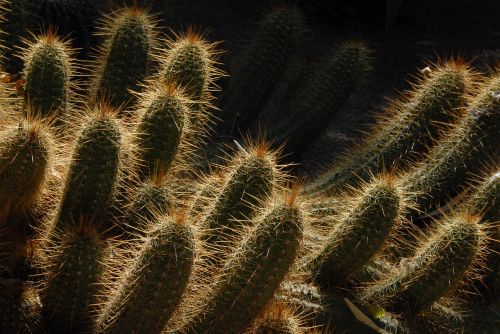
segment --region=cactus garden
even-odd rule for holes
[[[245,36],[239,36],[239,46],[220,40],[207,28],[171,17],[189,17],[189,6],[178,1],[37,0],[0,0],[0,333],[58,334],[62,333],[297,334],[316,333],[500,333],[500,140],[500,67],[479,68],[475,62],[450,51],[408,74],[410,88],[378,106],[367,128],[352,124],[360,139],[347,142],[347,149],[330,159],[317,157],[323,167],[315,168],[307,161],[331,121],[348,112],[351,98],[370,85],[370,76],[377,75],[377,46],[364,41],[363,36],[349,37],[327,46],[317,61],[309,62],[301,53],[314,31],[310,18],[340,10],[333,0],[304,5],[303,1],[267,4]]]

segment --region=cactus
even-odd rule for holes
[[[154,85],[150,92],[146,93],[141,101],[143,106],[137,131],[137,138],[136,143],[138,155],[141,164],[139,174],[143,177],[150,176],[155,168],[166,172],[171,166],[176,157],[179,146],[184,134],[189,126],[189,109],[182,91],[177,88],[175,84],[169,83]]]
[[[118,174],[121,138],[119,125],[114,116],[115,110],[103,103],[90,110],[88,120],[84,120],[84,126],[77,140],[70,167],[66,179],[63,195],[52,229],[56,234],[74,221],[79,221],[81,217],[90,220],[102,220],[108,209],[115,186]]]
[[[25,94],[25,104],[31,106],[34,112],[39,112],[43,117],[47,117],[56,113],[59,117],[64,116],[71,92],[70,79],[73,74],[72,55],[72,51],[67,43],[59,39],[54,31],[50,30],[45,34],[36,38],[34,42],[30,42],[27,47],[23,58],[25,63],[24,74],[26,82],[24,86]]]
[[[121,109],[97,98],[108,94],[98,87],[109,54],[103,51],[92,82],[67,91],[59,108],[50,110],[54,102],[46,102],[47,113],[23,101],[22,80],[2,73],[0,82],[0,331],[8,333],[229,333],[308,333],[340,331],[351,333],[378,332],[480,332],[496,330],[498,266],[496,177],[476,183],[468,182],[473,174],[496,158],[496,141],[498,73],[484,81],[460,60],[437,64],[408,98],[396,103],[385,127],[377,124],[377,132],[369,140],[372,160],[352,159],[352,170],[362,171],[362,182],[344,181],[298,199],[299,188],[285,189],[288,179],[278,153],[263,142],[250,140],[229,156],[227,166],[201,171],[194,153],[207,138],[213,89],[220,71],[215,68],[218,50],[191,28],[167,42],[169,49],[156,54],[154,19],[135,7],[118,10],[108,18],[117,24],[108,26],[106,46],[111,47],[124,17],[132,13],[138,21],[151,23],[147,53],[151,75],[140,85],[143,75],[118,80],[126,98],[126,117],[116,118]],[[346,43],[332,65],[306,71],[316,74],[301,94],[287,102],[294,112],[279,125],[288,135],[303,126],[309,131],[291,140],[301,148],[320,128],[326,119],[318,113],[331,108],[337,110],[350,91],[359,71],[365,70],[367,51],[357,43]],[[435,207],[466,185],[463,204],[446,203],[452,214],[431,224],[424,233],[404,218],[414,199],[426,198],[425,207]],[[49,37],[64,44],[51,29],[48,36],[41,34],[24,50],[30,83],[26,85],[26,95],[47,97],[48,84],[28,70],[37,43]],[[380,174],[383,160],[403,159],[408,169],[414,156],[417,168],[403,174]],[[418,235],[419,242],[413,257],[406,259],[393,250],[410,235]],[[143,66],[115,65],[116,73],[145,73]],[[47,10],[77,4],[73,0],[51,0],[55,6]],[[303,110],[316,112],[311,118],[304,118]],[[467,293],[476,288],[479,296],[470,298]],[[358,65],[335,67],[347,60]],[[141,60],[122,52],[127,61]],[[319,185],[304,181],[309,191]],[[67,49],[69,68],[75,61]],[[72,88],[71,70],[65,87]],[[111,104],[120,104],[110,91]],[[429,156],[424,155],[427,145],[432,148]],[[328,74],[346,75],[327,79]],[[457,316],[460,308],[470,311]],[[366,180],[373,173],[375,182]],[[470,103],[460,110],[463,101]],[[34,5],[49,4],[44,0]]]
[[[229,174],[225,183],[219,193],[215,198],[214,203],[203,219],[202,236],[206,243],[217,246],[228,245],[232,237],[242,230],[244,226],[249,224],[248,220],[260,202],[264,201],[273,190],[280,177],[276,162],[275,152],[269,150],[265,143],[260,143],[249,148],[248,152],[242,151],[233,160],[228,170]],[[216,263],[220,263],[225,256],[223,251]]]
[[[478,293],[469,298],[478,303],[494,303],[500,294],[500,247],[498,243],[500,242],[500,226],[497,225],[500,220],[499,202],[500,198],[499,189],[500,191],[500,174],[497,172],[492,175],[488,174],[478,186],[478,189],[467,205],[466,211],[470,214],[481,215],[481,224],[485,225],[485,232],[488,237],[486,245],[489,252],[485,257],[484,261],[488,269],[483,278],[473,281],[473,287]]]
[[[225,133],[232,133],[240,129],[245,129],[254,118],[259,114],[288,62],[290,53],[302,30],[303,20],[301,13],[295,6],[281,6],[268,13],[263,19],[253,37],[251,42],[246,51],[245,59],[240,65],[231,80],[223,110],[221,127]]]
[[[83,332],[90,330],[97,300],[100,280],[103,270],[105,243],[92,222],[88,221],[79,221],[81,222],[67,225],[71,228],[67,231],[61,231],[60,244],[54,246],[54,250],[48,253],[48,258],[43,265],[48,268],[46,281],[41,298],[42,306],[42,315],[46,327],[53,333]]]
[[[412,258],[406,268],[400,268],[386,279],[377,283],[369,290],[365,297],[372,300],[390,310],[396,310],[402,312],[419,313],[430,307],[435,301],[449,293],[465,278],[473,263],[478,260],[483,249],[483,232],[476,217],[464,215],[459,215],[446,218],[439,224],[436,231],[429,236],[429,240],[423,240],[417,250],[416,255]]]
[[[411,171],[404,177],[403,186],[410,192],[416,193],[414,199],[419,209],[425,212],[435,206],[447,196],[451,194],[453,190],[458,190],[472,173],[478,172],[480,167],[491,159],[497,159],[495,155],[498,149],[497,133],[500,122],[499,116],[500,98],[498,94],[500,87],[500,76],[497,74],[488,80],[476,97],[469,103],[464,118],[431,150],[429,158]]]
[[[45,125],[38,120],[23,120],[19,124],[7,126],[3,129],[1,136],[0,151],[0,218],[4,218],[12,212],[23,212],[32,204],[44,182],[49,164],[51,153],[51,141]]]
[[[452,60],[432,66],[429,76],[422,76],[413,86],[413,90],[402,96],[401,101],[394,101],[379,117],[377,123],[364,141],[331,170],[325,173],[312,183],[311,187],[305,188],[307,192],[321,192],[334,193],[336,188],[359,184],[359,180],[367,180],[371,174],[381,172],[385,168],[392,168],[401,161],[415,160],[415,153],[422,153],[439,137],[439,133],[451,127],[447,124],[455,121],[461,113],[461,107],[472,89],[471,85],[477,78],[470,68],[460,60]]]
[[[168,49],[164,50],[159,57],[160,61],[158,77],[160,81],[173,83],[174,82],[185,90],[192,101],[196,103],[190,117],[190,122],[192,126],[201,129],[206,128],[208,120],[205,106],[209,106],[212,99],[211,93],[215,88],[214,81],[223,73],[216,68],[216,58],[219,53],[216,49],[217,43],[209,43],[204,39],[204,35],[198,33],[190,26],[185,34],[176,34],[174,39],[167,41]]]
[[[249,236],[228,263],[219,281],[215,284],[203,309],[185,327],[185,333],[202,333],[206,332],[217,333],[238,333],[246,328],[272,296],[287,273],[296,256],[302,237],[302,220],[301,213],[295,202],[294,194],[287,199],[274,204],[270,211],[263,216]]]
[[[92,95],[98,99],[109,98],[112,106],[116,107],[129,105],[135,98],[129,91],[140,91],[139,83],[143,80],[148,73],[148,65],[157,46],[155,21],[144,11],[136,7],[132,7],[119,10],[107,18],[99,33],[107,38],[101,49],[96,66],[94,82],[91,87],[93,91]]]
[[[357,83],[369,69],[370,53],[363,43],[350,41],[343,44],[336,50],[332,54],[319,69],[299,94],[287,121],[280,123],[276,126],[269,129],[269,137],[279,143],[286,141],[288,150],[297,152],[308,144],[340,109]]]
[[[110,301],[105,307],[97,322],[97,332],[102,333],[160,333],[178,305],[191,273],[195,248],[195,243],[192,229],[182,216],[174,218],[167,218],[159,222],[155,229],[151,232],[131,268],[124,277],[124,281],[119,284],[118,288],[111,297]]]
[[[307,267],[313,274],[316,281],[326,285],[335,285],[340,283],[358,270],[380,250],[387,239],[400,213],[402,202],[402,193],[395,184],[392,176],[387,176],[370,184],[341,221],[336,225],[330,238],[320,253],[308,263]]]

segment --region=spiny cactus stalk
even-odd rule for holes
[[[228,242],[246,225],[250,224],[248,220],[252,215],[259,204],[271,194],[280,178],[277,166],[275,153],[263,144],[259,144],[249,148],[248,151],[242,151],[234,158],[229,167],[226,181],[218,195],[213,196],[213,203],[203,220],[202,237],[208,244],[228,247]]]
[[[295,258],[302,239],[303,221],[302,215],[293,195],[289,198],[278,202],[271,207],[270,211],[261,217],[254,230],[238,249],[226,266],[224,272],[209,294],[208,299],[200,313],[191,320],[184,329],[184,333],[240,333],[245,329],[271,298],[289,269]]]
[[[387,176],[375,181],[367,187],[355,202],[352,207],[340,222],[336,224],[331,236],[322,250],[306,267],[313,273],[314,279],[322,284],[334,286],[342,282],[352,274],[356,272],[380,250],[387,239],[400,213],[403,202],[401,191],[396,184],[393,176]]]
[[[146,232],[152,228],[151,220],[153,222],[156,215],[166,214],[170,209],[174,207],[175,199],[173,193],[175,193],[170,181],[176,180],[169,180],[165,174],[158,172],[142,183],[133,197],[125,210],[125,217],[122,228],[127,235],[131,237],[144,236]]]
[[[135,4],[110,14],[103,29],[105,43],[92,68],[87,69],[61,38],[37,20],[19,21],[22,31],[38,24],[49,33],[32,32],[33,39],[24,50],[26,82],[15,73],[0,73],[0,332],[42,334],[65,333],[243,333],[346,333],[385,332],[431,333],[436,332],[469,333],[496,332],[498,325],[498,212],[496,176],[488,181],[469,182],[476,175],[498,170],[496,132],[498,121],[500,81],[498,73],[485,80],[460,61],[437,62],[411,92],[388,109],[367,141],[366,149],[352,153],[352,161],[338,165],[350,171],[333,184],[310,183],[303,199],[297,197],[302,190],[286,187],[289,179],[277,153],[266,142],[250,140],[227,157],[225,166],[212,165],[203,171],[198,156],[217,115],[210,116],[218,76],[216,45],[191,28],[167,41],[167,49],[157,53],[155,16],[137,8],[138,1],[126,1]],[[282,94],[291,113],[272,127],[274,140],[290,137],[291,149],[304,149],[345,101],[368,66],[368,52],[360,42],[347,42],[321,67],[303,63],[294,83],[278,85],[291,88]],[[30,70],[38,52],[53,44],[62,43],[68,67],[92,75],[73,76],[71,69],[65,80],[66,94],[49,96],[50,81]],[[30,1],[37,8],[27,14],[44,12],[60,19],[65,28],[68,16],[88,1],[64,0]],[[453,213],[431,223],[428,216],[444,215],[441,209],[416,218],[410,210],[415,198],[424,209],[442,206]],[[254,108],[259,99],[267,99],[256,83],[247,91],[256,101],[236,97],[235,108]],[[243,59],[240,77],[256,80],[265,76]],[[270,46],[294,53],[285,37]],[[27,6],[29,2],[0,0],[0,7]],[[410,236],[417,236],[416,245],[398,249]],[[287,60],[280,58],[261,66],[283,66]],[[17,47],[12,34],[3,50]],[[447,199],[461,191],[461,205]],[[88,7],[104,6],[106,1],[94,0]],[[409,171],[398,175],[398,160]],[[288,37],[303,28],[291,25]],[[268,48],[250,57],[269,56]],[[352,171],[363,179],[352,183]],[[305,55],[300,51],[289,67]],[[401,255],[408,247],[414,256]],[[384,164],[395,171],[385,174]],[[50,80],[59,79],[55,70]],[[12,14],[0,11],[1,18]],[[289,74],[279,78],[288,82]]]
[[[63,41],[56,35],[54,31],[50,30],[47,33],[38,37],[32,42],[28,42],[23,56],[25,65],[24,69],[25,85],[24,83],[25,99],[25,104],[30,106],[35,113],[39,112],[44,118],[56,114],[59,116],[64,116],[71,93],[70,79],[73,74],[72,55],[72,51],[67,42]]]
[[[316,180],[305,191],[334,193],[337,188],[357,184],[362,180],[367,180],[372,173],[379,173],[385,168],[393,168],[395,164],[406,161],[415,159],[415,153],[422,153],[438,138],[439,134],[450,127],[449,123],[453,123],[461,113],[460,109],[473,89],[472,85],[477,78],[470,68],[460,60],[450,59],[449,61],[432,66],[429,73],[420,77],[407,94],[402,96],[400,101],[395,101],[379,115],[377,123],[363,142],[344,157],[342,162]]]
[[[128,7],[117,11],[112,15],[106,18],[100,33],[105,36],[106,40],[100,51],[97,64],[95,81],[91,88],[95,91],[92,95],[98,99],[107,98],[111,101],[112,106],[127,106],[135,99],[130,91],[140,91],[140,83],[148,73],[148,66],[157,47],[155,22],[145,11],[136,7]]]
[[[472,264],[480,257],[483,250],[483,232],[477,218],[465,215],[457,215],[444,219],[433,233],[429,235],[428,240],[423,240],[418,248],[415,256],[409,260],[409,264],[396,270],[390,277],[375,284],[367,295],[369,299],[387,309],[401,312],[418,313],[427,309],[436,301],[452,291],[463,281]]]
[[[488,79],[477,96],[469,103],[464,117],[431,151],[428,160],[419,165],[404,177],[403,186],[410,192],[416,193],[415,201],[419,209],[426,212],[455,190],[459,190],[472,173],[478,172],[482,164],[498,159],[498,143],[497,136],[499,132],[500,116],[500,75],[495,74],[492,78]]]
[[[3,128],[0,134],[1,138],[0,143],[0,219],[6,217],[9,213],[16,212],[22,212],[32,204],[45,180],[51,154],[51,148],[52,142],[45,126],[38,121],[28,121],[30,120],[10,125]]]
[[[481,215],[480,223],[484,225],[485,232],[488,237],[486,244],[488,252],[485,257],[485,263],[488,269],[482,279],[474,281],[474,287],[477,293],[469,298],[478,303],[495,303],[498,299],[500,295],[500,227],[498,224],[500,221],[500,174],[498,171],[492,175],[487,175],[479,186],[477,191],[468,204],[466,209],[469,214]]]
[[[205,128],[208,121],[206,111],[206,106],[209,106],[212,99],[212,91],[216,88],[214,81],[223,73],[216,68],[216,58],[219,53],[216,49],[217,43],[208,43],[205,39],[203,34],[199,34],[191,26],[185,34],[176,34],[174,39],[167,41],[167,48],[159,57],[160,64],[158,76],[160,81],[174,83],[183,88],[191,100],[196,103],[193,108],[190,119],[192,126],[200,128]]]
[[[76,142],[70,167],[66,178],[64,191],[52,231],[57,233],[73,221],[78,221],[83,217],[88,220],[102,220],[107,211],[117,181],[120,154],[121,134],[118,122],[115,118],[116,111],[103,103],[88,111],[90,114],[87,120],[84,120],[84,126]]]
[[[69,231],[62,231],[59,245],[53,245],[53,250],[48,251],[47,260],[43,264],[47,269],[47,280],[43,289],[41,300],[43,306],[42,314],[46,327],[53,333],[64,333],[89,331],[91,328],[96,306],[100,280],[104,267],[105,242],[90,221],[80,221],[78,226],[71,226]]]
[[[245,129],[255,118],[259,114],[281,76],[284,69],[288,62],[291,52],[299,37],[303,24],[302,13],[295,6],[281,6],[268,13],[263,19],[253,37],[246,51],[245,58],[231,79],[221,117],[223,121],[220,125],[223,131],[227,133],[235,132],[239,129]]]
[[[142,178],[150,176],[155,169],[165,172],[170,168],[176,156],[182,138],[190,125],[189,122],[189,106],[183,93],[175,84],[171,83],[159,84],[160,85],[153,84],[153,88],[141,98],[142,104],[140,119],[137,130],[137,138],[136,143],[139,161],[141,166],[139,173]]]
[[[104,308],[97,322],[97,332],[102,333],[160,333],[179,304],[180,299],[189,279],[195,251],[195,241],[192,229],[182,217],[173,218],[168,217],[161,220],[148,236],[134,263]]]
[[[353,89],[370,67],[370,52],[363,43],[350,41],[340,45],[315,73],[300,93],[296,96],[296,101],[286,122],[281,122],[276,126],[269,129],[269,137],[280,143],[286,141],[289,151],[297,152],[308,144],[340,109],[348,98]]]

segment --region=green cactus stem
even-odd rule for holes
[[[65,183],[65,187],[53,228],[53,232],[57,232],[75,221],[79,221],[81,217],[91,220],[102,220],[107,211],[116,183],[119,164],[121,137],[120,129],[117,120],[113,117],[114,110],[104,105],[99,105],[92,112],[96,114],[89,117],[77,139]]]
[[[185,333],[241,333],[270,300],[292,264],[297,254],[302,238],[302,219],[300,211],[291,200],[285,203],[279,202],[273,206],[270,210],[258,223],[255,228],[227,264],[224,272],[216,283],[200,313],[191,320],[185,327]]]
[[[25,210],[31,205],[38,194],[41,186],[45,180],[50,158],[51,143],[49,135],[43,125],[39,123],[23,121],[17,125],[8,126],[1,132],[0,151],[0,218],[6,217],[10,212],[20,212]]]
[[[246,52],[244,61],[240,64],[238,69],[232,77],[230,85],[226,94],[227,98],[223,107],[221,130],[227,133],[235,132],[239,129],[245,129],[255,118],[259,114],[280,78],[284,69],[287,64],[293,47],[296,43],[302,30],[303,20],[300,10],[293,6],[281,6],[268,13],[263,19],[253,36]]]
[[[289,152],[298,152],[305,147],[315,138],[328,122],[340,109],[345,102],[356,85],[369,68],[369,51],[362,43],[351,41],[341,45],[314,74],[301,93],[297,95],[297,100],[286,121],[280,122],[277,126],[269,128],[269,137],[278,143],[285,142]]]
[[[177,155],[178,148],[187,126],[189,111],[181,91],[173,84],[164,84],[153,88],[149,94],[144,95],[144,106],[137,130],[137,138],[136,143],[138,155],[141,164],[139,173],[142,178],[150,176],[155,169],[165,172],[170,168]]]
[[[25,82],[24,86],[25,96],[25,104],[30,106],[35,113],[39,112],[42,117],[48,117],[55,114],[59,118],[64,115],[69,98],[70,88],[70,78],[72,74],[71,53],[69,46],[56,35],[54,31],[49,30],[46,34],[36,38],[34,42],[28,44],[24,57],[25,65],[24,70]]]
[[[408,265],[397,269],[388,278],[377,283],[371,288],[365,296],[388,310],[412,314],[419,313],[429,308],[435,301],[453,291],[465,278],[466,274],[480,254],[482,245],[482,232],[476,218],[465,215],[456,215],[443,220],[429,238],[422,241],[414,257],[410,259]]]
[[[195,249],[195,243],[192,229],[183,221],[175,221],[171,218],[165,218],[159,225],[148,237],[132,267],[126,274],[122,282],[118,285],[118,289],[104,309],[97,323],[97,333],[160,333],[177,307],[190,277]]]
[[[391,176],[386,176],[368,185],[359,198],[346,215],[335,227],[325,246],[317,256],[307,264],[307,268],[311,271],[316,281],[324,285],[334,286],[342,282],[352,274],[359,270],[382,248],[390,233],[399,215],[403,199],[400,191]]]
[[[241,152],[234,158],[228,170],[228,176],[218,195],[213,199],[214,203],[208,211],[203,220],[203,227],[202,238],[208,245],[221,246],[228,246],[232,239],[244,226],[250,224],[248,220],[254,212],[258,204],[265,200],[274,188],[279,177],[274,154],[263,146],[257,146]],[[216,263],[220,263],[227,256],[221,251]]]
[[[471,101],[467,108],[467,113],[445,138],[441,139],[438,144],[431,151],[428,160],[418,166],[404,177],[403,185],[409,193],[415,193],[414,200],[418,208],[425,212],[439,205],[462,186],[472,174],[479,172],[481,165],[498,158],[498,143],[497,136],[499,132],[500,118],[500,75],[497,74],[488,81],[477,96]],[[412,211],[412,215],[418,214]]]
[[[103,272],[103,261],[105,244],[94,228],[90,226],[88,221],[81,221],[79,225],[72,230],[64,231],[61,237],[61,244],[56,246],[53,251],[48,253],[48,262],[45,266],[50,268],[47,274],[47,280],[41,298],[43,307],[42,314],[46,327],[50,329],[51,333],[71,333],[89,331],[92,325],[92,320],[95,315],[97,298],[101,276]]]
[[[156,47],[155,26],[152,19],[145,11],[135,7],[127,7],[118,11],[109,17],[103,28],[101,33],[107,37],[105,43],[101,49],[96,71],[97,75],[92,89],[96,89],[94,96],[99,99],[108,97],[113,107],[128,106],[134,99],[134,95],[129,91],[140,91],[139,85],[148,73],[148,65],[151,60],[153,51]]]
[[[457,117],[469,91],[473,77],[470,69],[459,60],[452,59],[447,62],[433,66],[428,75],[419,79],[410,93],[402,97],[402,101],[395,101],[380,115],[377,123],[365,141],[345,157],[341,163],[315,180],[305,191],[310,192],[323,192],[334,193],[336,189],[349,185],[356,185],[362,180],[368,180],[370,175],[380,173],[386,168],[392,168],[397,163],[415,159],[415,153],[424,153],[440,135]]]

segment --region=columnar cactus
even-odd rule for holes
[[[472,264],[479,258],[484,246],[482,241],[483,233],[476,217],[464,215],[459,215],[446,218],[441,222],[434,233],[430,234],[428,240],[423,239],[416,253],[407,266],[399,268],[386,279],[375,284],[367,294],[368,298],[390,310],[394,310],[402,312],[419,313],[429,308],[434,302],[454,289],[463,281]]]
[[[224,132],[235,132],[239,129],[245,129],[255,118],[262,109],[288,62],[292,48],[296,44],[302,29],[303,23],[302,13],[294,6],[281,6],[271,11],[264,17],[257,30],[253,35],[251,42],[246,51],[244,62],[240,64],[232,79],[226,95],[227,97],[223,108],[221,117],[223,121],[220,125]]]
[[[28,120],[15,124],[5,125],[1,132],[0,151],[0,219],[5,218],[9,213],[16,212],[21,212],[25,210],[32,204],[45,180],[51,156],[51,147],[52,143],[46,126],[35,120]]]
[[[201,311],[185,326],[184,333],[228,333],[238,333],[244,330],[267,303],[270,299],[291,267],[301,243],[303,230],[302,215],[293,195],[288,195],[292,197],[276,202],[259,220],[256,226],[226,265],[224,271],[208,296]]]
[[[148,67],[156,48],[156,31],[155,23],[146,11],[135,7],[129,7],[117,11],[107,18],[100,32],[106,39],[97,61],[95,78],[91,88],[93,97],[99,99],[108,98],[113,107],[126,106],[132,102],[134,98],[130,91],[140,91],[139,83],[148,75]]]
[[[411,171],[404,177],[403,186],[410,192],[416,192],[415,201],[419,209],[426,212],[455,191],[459,189],[472,174],[479,171],[480,167],[491,159],[496,160],[498,151],[497,135],[500,122],[500,97],[498,93],[500,89],[500,75],[496,74],[488,80],[467,107],[466,114],[452,130],[430,151],[430,157]]]
[[[160,333],[179,304],[180,300],[189,279],[195,251],[195,238],[193,229],[181,214],[177,217],[162,218],[150,233],[132,266],[117,286],[103,310],[97,322],[96,331],[100,333]]]
[[[115,117],[117,111],[102,102],[89,111],[88,119],[84,120],[84,124],[75,146],[70,167],[66,178],[64,190],[55,220],[53,224],[51,233],[59,234],[59,231],[64,231],[65,227],[79,221],[83,217],[88,220],[98,220],[102,222],[103,218],[107,211],[115,188],[120,160],[121,132],[118,121]]]
[[[99,285],[103,271],[105,243],[98,231],[91,221],[82,220],[61,233],[59,244],[52,245],[43,264],[47,276],[47,280],[42,292],[41,301],[43,306],[42,315],[46,326],[52,333],[63,333],[89,331],[92,326],[92,320],[95,315],[96,304],[98,300]]]
[[[297,96],[296,101],[286,121],[281,123],[269,130],[269,137],[280,143],[286,140],[290,151],[297,151],[306,146],[338,111],[345,102],[353,89],[370,67],[369,51],[363,43],[350,41],[339,46],[315,73],[307,84]]]
[[[325,173],[305,191],[312,192],[325,192],[334,193],[337,188],[349,185],[356,185],[359,181],[368,179],[371,173],[379,173],[385,168],[391,168],[402,161],[415,160],[415,153],[423,153],[449,124],[460,116],[462,106],[473,89],[475,75],[468,66],[460,60],[451,59],[447,62],[433,66],[428,75],[424,75],[413,85],[413,89],[398,101],[394,101],[379,117],[377,124],[365,140],[356,148],[351,150],[340,164],[336,165],[333,169]]]
[[[25,65],[24,68],[24,76],[26,81],[24,85],[25,95],[25,104],[29,106],[36,113],[40,112],[43,117],[47,117],[56,113],[59,117],[64,115],[70,98],[71,90],[70,79],[73,75],[72,52],[67,42],[62,41],[53,31],[49,30],[46,34],[36,38],[36,40],[29,43],[23,56]]]
[[[307,265],[308,269],[312,271],[315,280],[326,285],[336,285],[343,282],[347,278],[358,270],[380,250],[387,239],[400,213],[403,199],[401,191],[396,184],[393,176],[386,176],[368,185],[359,198],[351,206],[350,210],[346,211],[345,217],[335,225],[332,234],[323,249]]]

